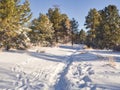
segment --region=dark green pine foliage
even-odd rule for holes
[[[100,23],[100,27],[99,25],[97,32],[97,36],[96,38],[97,40],[97,44],[98,44],[100,48],[106,48],[110,49],[114,48],[114,46],[120,45],[120,17],[117,7],[114,5],[109,5],[109,6],[104,8],[104,9],[99,11],[101,15],[102,19]]]
[[[60,36],[59,34],[61,43],[67,43],[71,41],[70,37],[71,35],[70,28],[71,26],[70,21],[67,15],[66,14],[62,14],[61,16],[62,18],[61,25]]]
[[[100,15],[98,11],[94,8],[95,9],[90,9],[90,11],[89,11],[87,16],[86,17],[85,25],[88,30],[88,31],[87,34],[88,32],[87,39],[87,43],[85,43],[89,46],[95,47],[95,41],[96,33],[96,29],[100,22]]]
[[[82,28],[79,33],[79,40],[80,44],[85,44],[86,42],[86,33]]]
[[[66,14],[63,14],[61,13],[59,8],[57,7],[53,8],[50,8],[48,11],[47,15],[52,23],[53,23],[54,33],[54,42],[57,43],[61,42],[61,38],[62,40],[64,38],[64,34],[63,33],[67,32],[68,29],[69,31],[69,27],[68,22],[69,22],[68,18]],[[66,23],[67,26],[65,26]]]
[[[50,8],[48,11],[48,14],[47,14],[50,20],[53,24],[54,32],[54,38],[56,43],[60,42],[59,41],[60,36],[59,38],[59,36],[61,28],[61,23],[62,19],[61,14],[59,10],[59,8],[52,8],[54,9]]]
[[[30,19],[32,14],[30,12],[29,4],[28,0],[25,1],[24,3],[20,4],[22,2],[19,0],[1,0],[0,3],[0,43],[2,47],[6,47],[7,51],[8,50],[12,47],[18,48],[15,46],[20,46],[18,45],[17,45],[19,41],[21,41],[25,40],[22,38],[20,38],[19,37],[20,35],[23,31],[21,27],[23,27],[24,24]],[[17,37],[18,38],[20,39],[18,41]],[[23,39],[23,40],[20,40],[21,39]]]
[[[32,26],[31,27],[32,30],[29,34],[30,39],[31,37],[31,41],[32,43],[36,43],[42,45],[48,44],[46,45],[51,44],[52,44],[53,37],[53,33],[54,33],[52,25],[53,25],[50,21],[48,17],[49,16],[43,15],[45,14],[40,14],[38,18],[33,20],[32,22]]]
[[[74,43],[78,43],[79,38],[78,40],[79,37],[78,28],[79,25],[77,21],[73,18],[72,19],[70,23],[71,23],[71,42],[73,46]]]

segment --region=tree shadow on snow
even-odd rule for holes
[[[75,55],[74,54],[75,60],[76,61],[99,61],[97,60],[102,61],[108,61],[110,57],[114,57],[112,58],[116,61],[114,62],[120,62],[120,52],[116,52],[104,50],[89,50],[91,51],[82,49],[78,51],[80,52],[79,53]]]
[[[61,45],[61,46],[58,47],[61,48],[66,49],[70,49],[74,50],[78,48],[77,46],[65,46]]]
[[[16,76],[15,76],[14,72],[13,72],[10,70],[8,70],[4,68],[0,67],[0,76],[1,74],[0,83],[0,87],[1,89],[4,88],[2,89],[7,88],[12,88],[13,84],[13,80],[16,80]],[[8,79],[9,77],[9,81]]]
[[[97,90],[95,89],[106,90],[120,90],[120,84],[95,84],[93,88],[90,89],[93,90]]]
[[[103,57],[110,58],[108,57],[113,57],[114,58],[116,62],[120,62],[120,52],[116,52],[107,50],[94,50],[89,52],[96,53],[96,55]]]
[[[94,61],[107,60],[107,57],[104,57],[98,56],[94,54],[87,52],[83,53],[81,53],[74,55],[74,61],[80,61],[78,62],[85,61]]]
[[[12,53],[16,54],[14,53],[22,54],[26,54],[35,58],[37,58],[43,60],[57,62],[61,62],[65,63],[66,62],[66,58],[70,56],[71,55],[55,55],[50,53],[42,52],[33,51],[25,50],[11,50],[7,51],[5,50],[2,52],[9,53],[7,52]],[[69,52],[69,51],[68,50],[68,52]],[[72,51],[71,50],[71,52],[72,52]]]
[[[49,61],[58,62],[65,62],[67,60],[65,58],[68,56],[64,55],[66,56],[62,55],[64,56],[55,55],[47,53],[42,53],[32,52],[28,52],[29,55],[36,58],[45,60]]]
[[[13,49],[12,51],[12,49],[8,51],[6,50],[2,50],[2,52],[6,52],[15,53],[20,53],[21,54],[29,52],[26,50],[15,50]]]

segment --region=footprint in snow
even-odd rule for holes
[[[83,77],[83,80],[86,82],[92,82],[92,81],[89,76],[88,77],[87,75]]]

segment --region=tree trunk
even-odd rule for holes
[[[5,49],[6,49],[8,52],[10,48],[9,44],[8,46],[7,44]]]

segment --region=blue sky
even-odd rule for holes
[[[33,13],[33,18],[37,17],[36,18],[39,16],[39,13],[43,13],[46,14],[49,8],[51,8],[55,5],[59,5],[59,6],[61,13],[66,13],[69,17],[70,19],[75,18],[79,23],[79,29],[85,28],[84,26],[85,20],[85,16],[87,16],[88,12],[91,8],[97,8],[95,9],[100,10],[107,6],[111,4],[112,5],[116,5],[120,11],[120,0],[29,0],[31,5],[30,5],[32,13]]]

